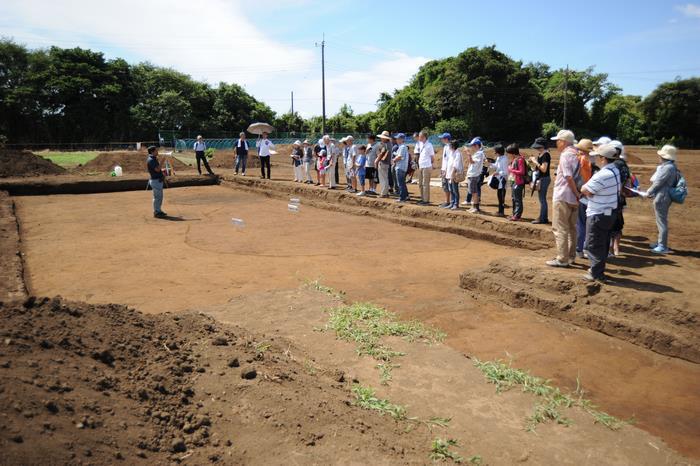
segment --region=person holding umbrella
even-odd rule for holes
[[[258,149],[258,155],[260,159],[261,175],[261,179],[271,179],[271,172],[270,157],[275,146],[268,138],[268,132],[264,131],[261,135],[256,142],[256,146]]]

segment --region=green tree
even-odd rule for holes
[[[604,133],[617,138],[626,144],[636,144],[645,142],[645,125],[643,113],[641,107],[641,97],[637,96],[615,94],[605,103],[599,125]]]
[[[657,143],[672,140],[677,144],[689,147],[697,147],[700,143],[700,78],[691,78],[660,84],[642,103],[642,110],[646,120],[648,130],[651,136]]]
[[[296,112],[293,113],[289,112],[275,118],[273,125],[276,131],[283,132],[305,132],[307,127],[304,119]]]
[[[435,132],[439,134],[447,132],[454,138],[464,141],[468,139],[473,133],[466,120],[458,118],[452,118],[445,120],[441,120],[435,124]]]
[[[345,132],[350,133],[355,133],[357,130],[357,126],[354,113],[351,107],[344,103],[340,108],[337,114],[328,119],[327,118],[326,127],[327,132],[336,133],[341,133]]]

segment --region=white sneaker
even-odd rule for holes
[[[367,194],[363,191],[359,192],[355,195],[358,196],[364,196]]]
[[[463,202],[462,200],[461,205],[470,205],[470,202],[464,201]]]

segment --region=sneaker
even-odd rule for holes
[[[658,243],[653,243],[649,245],[650,250],[651,249],[654,249],[658,247]]]
[[[243,171],[242,176],[246,176],[246,173],[244,172]]]
[[[577,251],[576,254],[577,257],[580,258],[584,258],[585,256],[584,257],[584,252],[582,251]]]
[[[438,205],[439,208],[450,208],[452,204],[445,202]]]
[[[582,276],[583,279],[588,282],[595,282],[596,280],[595,276],[594,278],[589,272]]]
[[[520,217],[514,216],[513,216],[508,219],[511,221],[516,222],[520,221]]]
[[[543,222],[538,219],[531,221],[532,224],[544,224],[548,222]]]
[[[152,215],[156,218],[166,218],[167,216],[168,215],[164,212],[163,211],[155,213]]]
[[[468,210],[469,213],[473,213],[473,214],[481,212],[479,210],[475,208],[472,208]]]
[[[462,200],[461,205],[470,205],[470,202],[466,201],[463,201]]]
[[[448,208],[451,210],[459,210],[459,207],[456,205],[452,205],[452,206]]]
[[[366,195],[365,191],[360,191],[362,192],[359,192],[355,195],[358,196],[364,196]]]
[[[570,258],[568,262],[570,266],[576,265],[575,264],[576,257],[575,256],[571,258]]]
[[[661,255],[670,253],[671,251],[670,249],[665,247],[662,245],[657,245],[656,247],[651,250],[651,252],[657,254],[661,254]]]
[[[556,259],[545,262],[547,263],[545,264],[552,267],[569,267],[569,263],[567,262],[562,262],[557,259]]]
[[[496,217],[500,217],[502,218],[506,217],[505,213],[503,212],[498,212],[496,215]]]
[[[234,175],[238,175],[238,172],[234,172]]]

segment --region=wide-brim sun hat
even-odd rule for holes
[[[592,142],[593,146],[599,146],[610,143],[612,141],[611,138],[610,138],[606,136],[603,136]]]
[[[551,140],[561,140],[566,142],[570,144],[574,144],[576,142],[574,133],[572,131],[568,130],[560,130],[555,137],[552,137]]]
[[[295,146],[299,146],[303,143],[299,140],[297,140],[292,144]]]
[[[662,159],[668,160],[675,161],[677,157],[677,147],[670,145],[664,145],[657,153]]]
[[[597,156],[601,156],[607,159],[612,160],[616,160],[620,158],[621,150],[613,144],[604,144],[590,153],[590,155]]]
[[[593,142],[589,139],[584,138],[579,141],[574,147],[580,150],[587,152],[589,152],[593,150]]]
[[[389,132],[387,131],[383,131],[382,133],[377,135],[380,139],[386,139],[390,140],[391,138],[391,136]]]

